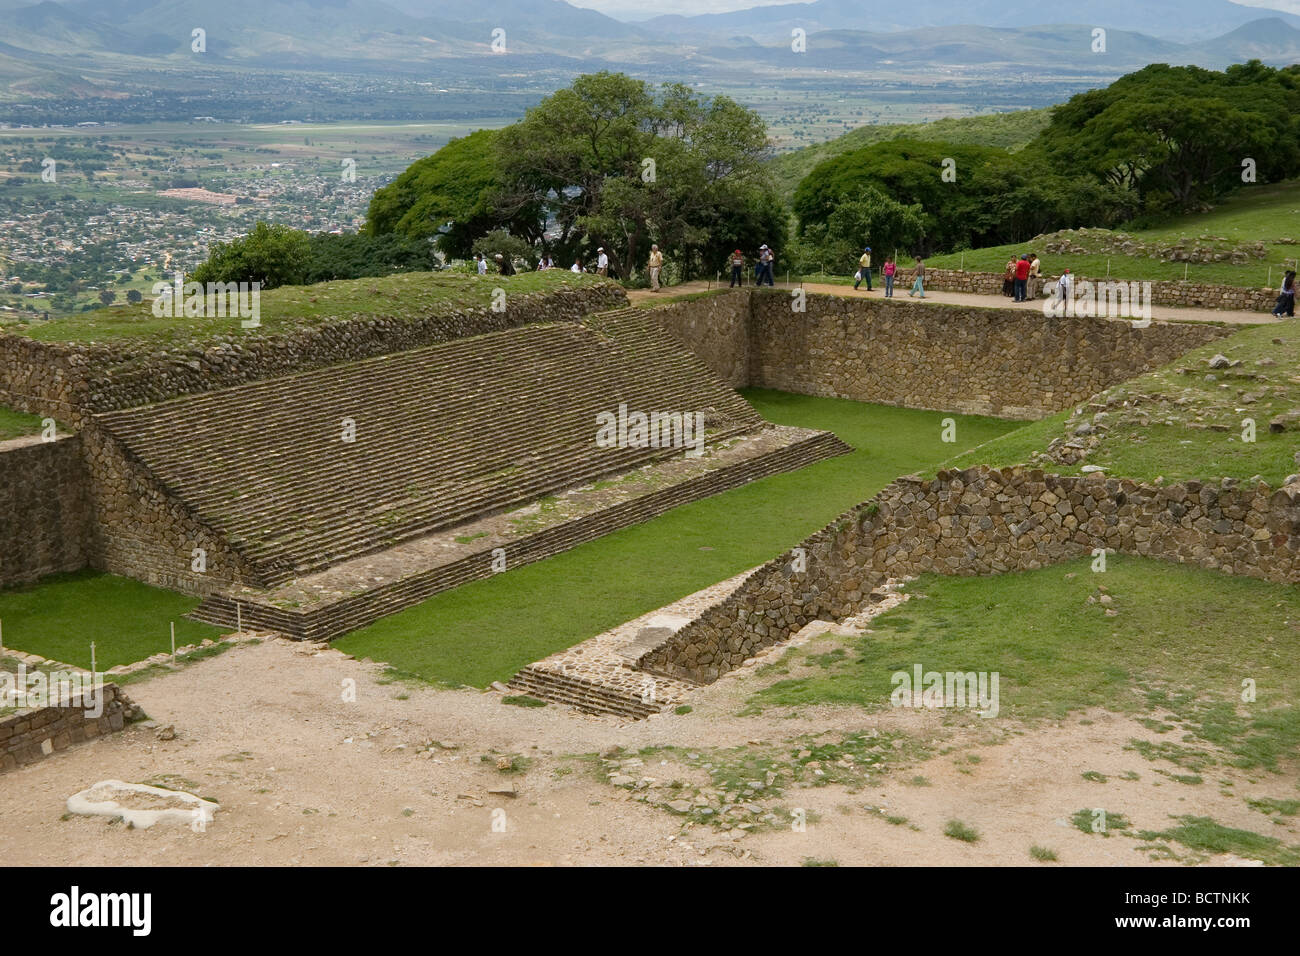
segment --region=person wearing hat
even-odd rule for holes
[[[499,272],[502,276],[514,276],[516,272],[510,259],[505,257],[501,253],[494,254],[494,260],[498,268]]]
[[[859,273],[855,276],[854,289],[856,291],[862,281],[866,282],[868,292],[873,291],[871,265],[871,247],[867,246],[859,260]]]
[[[760,278],[759,285],[763,284],[764,277],[768,286],[774,286],[774,281],[773,277],[774,269],[774,254],[770,247],[763,245],[760,254],[760,260],[763,266],[763,278]]]
[[[731,268],[731,287],[743,286],[743,277],[744,257],[742,251],[738,249],[734,251],[729,260]]]
[[[598,256],[597,261],[597,273],[602,276],[607,276],[609,269],[609,259],[602,246],[597,249]]]
[[[652,244],[648,262],[648,266],[651,290],[656,292],[660,290],[659,279],[663,263],[663,256],[656,244]]]

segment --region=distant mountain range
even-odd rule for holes
[[[631,24],[558,0],[489,0],[475,5],[458,0],[62,0],[20,5],[14,0],[0,0],[0,99],[108,93],[110,75],[142,82],[161,71],[180,77],[209,67],[407,75],[440,65],[466,76],[528,77],[549,68],[572,73],[609,67],[680,77],[716,68],[733,74],[778,68],[791,71],[965,71],[1113,77],[1156,61],[1218,67],[1256,57],[1274,66],[1300,62],[1300,17],[1263,12],[1223,0],[1042,0],[1024,5],[995,0],[830,0],[755,8],[730,14],[661,17]],[[791,29],[806,31],[806,53],[791,51]],[[1093,29],[1107,29],[1105,54],[1092,51]],[[190,49],[194,29],[205,30],[206,51],[200,55]],[[497,29],[510,56],[492,57]]]
[[[647,30],[698,43],[702,35],[747,36],[761,42],[787,41],[793,28],[803,28],[808,34],[833,30],[889,32],[930,28],[950,30],[962,24],[1009,28],[1026,28],[1066,23],[1120,30],[1189,43],[1212,39],[1260,18],[1276,18],[1300,29],[1300,17],[1220,0],[1036,0],[1026,3],[986,0],[816,0],[812,2],[756,7],[729,13],[659,17],[637,24]]]

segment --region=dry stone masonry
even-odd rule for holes
[[[63,435],[50,442],[36,436],[0,442],[0,588],[29,583],[49,574],[78,570],[88,564],[91,534],[90,488],[80,437]]]
[[[762,648],[785,640],[813,620],[843,621],[872,600],[885,581],[929,572],[954,575],[985,575],[1046,567],[1102,548],[1284,583],[1300,583],[1300,487],[1241,486],[1229,479],[1217,484],[1194,482],[1164,487],[1092,474],[1077,478],[1021,468],[979,469],[940,472],[933,480],[901,479],[802,543],[806,569],[797,573],[794,550],[757,569],[737,591],[681,629],[668,642],[642,656],[637,666],[654,674],[707,683],[744,662]]]

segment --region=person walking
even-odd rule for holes
[[[609,266],[609,259],[603,247],[598,247],[597,252],[597,273],[602,276],[608,276]]]
[[[501,276],[512,276],[517,273],[510,258],[506,257],[499,253],[494,256],[495,263]]]
[[[1014,256],[1008,260],[1004,269],[1003,282],[1003,295],[1009,297],[1014,297],[1014,288],[1016,261]]]
[[[1276,317],[1294,317],[1295,313],[1296,283],[1296,271],[1288,270],[1285,274],[1277,301],[1272,315]]]
[[[731,270],[731,287],[743,286],[743,279],[744,257],[742,251],[738,249],[732,253],[729,259]]]
[[[897,267],[893,256],[888,256],[882,270],[885,281],[885,297],[893,297],[893,288]]]
[[[648,261],[648,265],[651,291],[657,292],[660,291],[660,276],[663,263],[663,256],[656,244],[652,244]]]
[[[759,272],[757,278],[757,283],[759,286],[763,285],[765,280],[768,286],[774,286],[773,277],[774,255],[771,249],[765,244],[760,247],[759,262]]]
[[[1058,280],[1056,291],[1056,305],[1058,309],[1063,309],[1068,307],[1071,302],[1071,293],[1073,282],[1072,276],[1068,268],[1063,270],[1062,274]]]
[[[1027,286],[1030,270],[1030,263],[1027,255],[1022,255],[1015,265],[1014,295],[1012,299],[1016,302],[1024,302],[1027,298]]]
[[[859,261],[859,270],[854,283],[854,290],[857,290],[861,282],[865,281],[868,292],[873,291],[871,265],[871,247],[865,247],[864,251]]]
[[[485,257],[481,254],[475,254],[476,271],[478,275],[486,275],[487,271],[487,262]]]
[[[921,256],[915,257],[915,278],[911,289],[908,294],[910,298],[919,293],[920,298],[925,298],[924,285],[925,267]]]
[[[1041,274],[1041,269],[1039,259],[1036,254],[1031,252],[1030,257],[1030,267],[1028,287],[1028,297],[1031,299],[1037,299],[1041,294],[1042,285]]]

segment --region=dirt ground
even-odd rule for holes
[[[1068,819],[1081,808],[1121,809],[1136,828],[1165,829],[1172,815],[1197,814],[1297,843],[1293,817],[1282,827],[1246,805],[1244,796],[1289,796],[1295,780],[1236,778],[1229,797],[1216,767],[1198,787],[1172,781],[1124,744],[1154,736],[1134,720],[1099,712],[1032,728],[947,725],[932,712],[871,713],[853,708],[802,708],[797,716],[737,716],[747,696],[768,680],[752,667],[692,694],[692,712],[630,723],[586,716],[554,706],[527,708],[504,704],[500,694],[383,682],[383,667],[331,650],[274,639],[234,650],[127,688],[157,726],[141,724],[0,777],[0,831],[7,865],[69,864],[224,865],[796,865],[814,860],[849,865],[1028,865],[1031,844],[1053,849],[1062,865],[1152,864],[1136,838],[1082,833]],[[688,749],[783,743],[803,735],[874,730],[901,731],[945,754],[888,765],[853,792],[838,784],[788,791],[783,802],[809,811],[802,833],[788,826],[752,833],[692,823],[610,783],[596,754],[666,745]],[[184,789],[218,801],[222,808],[201,832],[173,824],[138,830],[100,818],[66,816],[66,797],[107,778]],[[959,819],[982,835],[969,845],[942,834],[949,819]],[[517,753],[529,761],[522,773],[502,773],[497,762]],[[1080,777],[1089,769],[1108,776],[1104,785]],[[652,777],[660,760],[648,755],[642,772]],[[346,680],[355,680],[355,702],[344,701]],[[1221,856],[1195,862],[1249,864]],[[175,739],[158,739],[169,724]]]

